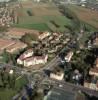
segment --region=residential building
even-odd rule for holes
[[[84,82],[84,87],[89,88],[93,90],[94,90],[98,91],[98,85],[93,83]]]
[[[48,57],[48,55],[39,56],[35,56],[33,55],[34,53],[32,49],[30,49],[26,51],[17,59],[17,63],[26,67],[32,66],[38,64],[43,64],[47,63]]]
[[[98,68],[94,67],[96,68],[91,68],[89,72],[89,76],[90,75],[98,76]]]
[[[11,24],[13,24],[13,17],[10,15],[12,15],[12,11],[11,13],[10,9],[8,9],[8,6],[3,6],[1,7],[0,8],[0,25],[3,26],[10,27]]]
[[[70,61],[73,55],[73,52],[71,51],[69,52],[68,53],[65,57],[65,61],[67,62],[71,62]]]
[[[61,80],[59,81],[63,80],[64,76],[64,73],[62,72],[59,72],[55,73],[50,73],[50,78],[58,80]]]
[[[48,57],[47,55],[43,56],[34,56],[33,58],[33,56],[24,60],[24,66],[27,67],[28,67],[39,64],[43,64],[47,63]]]
[[[23,53],[25,59],[26,58],[32,56],[34,53],[33,49],[29,49]]]
[[[6,48],[6,51],[12,54],[19,51],[20,50],[25,49],[27,46],[28,45],[22,42],[18,41],[16,43]]]
[[[24,58],[25,60],[24,55],[21,55],[17,60],[17,64],[22,65],[24,64]]]
[[[41,40],[42,40],[47,37],[51,35],[51,33],[49,32],[42,32],[40,33],[38,38]]]
[[[93,45],[98,46],[98,38],[97,36],[93,43]]]
[[[98,78],[98,57],[95,62],[95,66],[94,67],[90,69],[89,74],[90,75],[97,76]]]
[[[23,53],[17,60],[18,65],[19,64],[23,64],[24,60],[25,59],[29,57],[33,56],[34,52],[33,53],[33,49],[29,49]]]
[[[27,45],[26,44],[19,41],[17,41],[10,39],[6,39],[0,38],[0,51],[1,53],[5,50],[10,53],[14,53],[21,49],[23,49],[27,47]]]

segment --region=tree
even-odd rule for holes
[[[10,57],[11,60],[13,64],[14,65],[18,64],[16,63],[16,59],[17,55],[15,54],[11,54]]]
[[[8,84],[10,88],[14,88],[15,86],[15,81],[16,77],[15,79],[15,74],[8,74]]]
[[[36,35],[30,34],[28,34],[28,33],[24,35],[20,40],[24,42],[25,43],[26,43],[30,45],[33,40],[36,41],[37,39]]]
[[[5,68],[4,67],[1,71],[1,78],[3,87],[6,88],[6,86],[10,86],[8,87],[13,88],[15,87],[15,81],[16,77],[15,79],[15,74],[11,74],[5,70],[8,70]]]
[[[7,53],[5,48],[2,55],[3,56],[3,60],[6,64],[7,63],[10,61],[10,56],[8,52]]]
[[[4,88],[6,88],[6,87],[8,83],[8,73],[6,72],[6,68],[3,68],[1,72],[1,77],[2,83]]]

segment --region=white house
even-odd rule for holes
[[[68,53],[66,57],[65,55],[65,60],[66,62],[70,62],[71,59],[73,55],[73,52],[71,51],[69,52]]]
[[[25,58],[32,56],[34,53],[32,49],[28,49],[30,50],[25,51],[23,55],[24,55],[24,59]]]
[[[33,58],[33,56],[24,60],[24,66],[27,67],[39,64],[43,64],[47,63],[48,57],[47,55],[43,56],[34,56]]]
[[[50,73],[50,78],[58,80],[63,80],[64,76],[64,73],[60,73],[54,74],[56,73]]]
[[[31,58],[28,58],[24,60],[24,64],[22,64],[26,67],[30,67],[29,66],[35,65],[36,61],[37,60],[33,57],[29,57]]]
[[[32,49],[30,49],[26,51],[17,59],[17,63],[19,64],[23,64],[24,63],[24,59],[25,59],[32,56],[34,53]]]
[[[89,75],[93,75],[97,77],[98,77],[98,57],[95,62],[95,65],[93,69],[92,67],[89,71]]]
[[[17,60],[17,64],[23,65],[24,57],[22,54]]]
[[[47,37],[50,36],[51,33],[49,32],[43,32],[42,34],[41,32],[38,38],[41,40],[42,40]]]
[[[84,87],[89,88],[93,90],[94,90],[98,91],[98,82],[96,83],[94,83],[84,82]]]

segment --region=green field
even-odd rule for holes
[[[72,21],[66,17],[64,16],[60,13],[58,8],[53,4],[34,4],[32,3],[28,4],[30,3],[26,4],[22,3],[22,8],[17,9],[18,17],[18,24],[14,24],[14,27],[17,27],[30,29],[34,29],[42,31],[47,31],[45,30],[52,31],[67,31],[69,30],[64,27],[66,25],[71,25],[72,23]],[[27,12],[28,12],[29,10],[29,13],[33,16],[29,16]],[[54,21],[55,24],[51,23],[51,21]],[[32,5],[30,6],[27,5]],[[58,26],[60,27],[57,27]]]
[[[11,100],[11,99],[14,95],[18,93],[18,91],[27,83],[27,79],[26,81],[25,77],[24,77],[20,78],[20,79],[16,81],[15,88],[16,89],[11,89],[7,88],[3,89],[5,88],[0,88],[0,100]]]
[[[69,25],[71,24],[71,20],[70,20],[64,16],[41,16],[40,19],[37,17],[34,16],[29,19],[28,17],[22,18],[19,19],[19,24],[16,24],[13,26],[18,27],[32,29],[36,29],[42,31],[50,30],[57,31],[55,30],[60,31],[64,31],[67,29],[63,26],[66,25],[70,24]],[[60,26],[58,28],[53,24],[49,21],[53,21],[58,25]]]
[[[16,10],[17,16],[18,19],[17,24],[12,25],[15,27],[31,29],[35,29],[41,31],[51,31],[66,32],[66,31],[69,32],[72,28],[72,30],[74,29],[78,30],[78,26],[80,26],[71,19],[61,13],[59,8],[57,7],[52,3],[34,3],[30,1],[26,1],[28,2],[21,2],[20,4],[21,6]],[[98,21],[96,20],[97,16],[97,15],[94,10],[91,14],[91,10],[81,7],[77,6],[69,5],[67,8],[71,10],[72,13],[70,14],[76,15],[80,22],[84,24],[85,23],[87,29],[91,31],[92,30],[96,30],[94,29],[98,26],[97,23]],[[88,15],[90,14],[91,16]],[[69,10],[68,12],[70,12]],[[89,23],[88,21],[89,19]],[[69,27],[66,27],[67,26]]]
[[[98,30],[98,12],[94,10],[87,8],[79,6],[73,5],[69,5],[68,7],[71,11],[75,13],[79,19],[80,20],[85,23],[92,27],[94,30],[94,28]]]

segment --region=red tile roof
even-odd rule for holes
[[[95,68],[91,68],[90,71],[93,72],[98,73],[98,68],[96,66]]]

